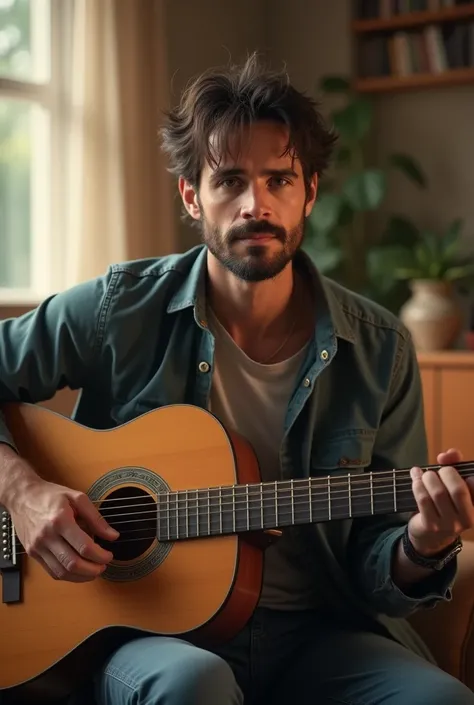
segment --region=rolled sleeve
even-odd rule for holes
[[[410,515],[399,513],[388,515],[355,519],[352,525],[348,543],[348,560],[356,585],[362,596],[377,612],[393,617],[406,617],[421,608],[433,607],[441,601],[452,600],[452,589],[457,569],[456,559],[449,563],[444,569],[413,585],[409,593],[403,591],[394,583],[392,569],[394,556]],[[415,465],[425,466],[428,462],[428,457],[421,380],[416,354],[410,337],[406,334],[400,341],[392,378],[392,383],[388,403],[376,437],[370,469],[375,472],[380,470],[409,468]]]

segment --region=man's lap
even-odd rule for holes
[[[155,637],[144,637],[117,650],[97,676],[95,683],[95,696],[98,705],[162,704],[209,705],[219,690],[218,705],[241,705],[243,692],[245,705],[263,705],[268,702],[278,705],[332,705],[341,703],[357,705],[474,705],[474,694],[452,677],[387,637],[333,624],[323,617],[298,613],[277,613],[259,609],[248,626],[231,642],[207,651],[180,640]]]

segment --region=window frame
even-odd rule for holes
[[[0,77],[0,98],[9,98],[40,106],[48,116],[48,140],[44,157],[47,162],[47,178],[45,178],[42,160],[34,159],[38,173],[32,173],[32,215],[40,203],[47,213],[46,222],[33,229],[31,245],[31,286],[27,288],[11,287],[0,287],[0,305],[37,305],[46,297],[61,289],[64,283],[63,269],[65,258],[64,228],[65,224],[64,199],[66,178],[66,141],[65,136],[67,112],[67,77],[70,67],[72,38],[71,31],[75,0],[49,0],[48,7],[50,14],[50,43],[51,47],[49,80],[43,83]],[[30,0],[32,7],[37,2],[36,13],[40,5],[37,0]],[[34,149],[42,149],[42,144],[35,144]]]

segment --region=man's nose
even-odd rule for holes
[[[251,184],[245,192],[243,196],[243,200],[241,210],[241,214],[244,219],[259,219],[270,218],[271,213],[268,190],[263,185],[257,184]]]

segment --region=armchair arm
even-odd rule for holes
[[[466,539],[462,553],[458,556],[459,566],[458,573],[453,590],[453,600],[448,603],[442,603],[433,609],[419,611],[410,617],[409,621],[425,642],[441,668],[460,680],[474,691],[474,542]]]

